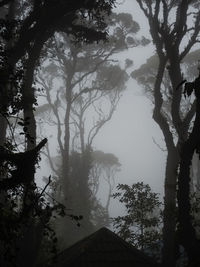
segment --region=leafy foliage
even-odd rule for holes
[[[57,238],[52,226],[55,216],[65,216],[65,206],[55,201],[49,202],[45,191],[51,180],[41,191],[35,182],[35,173],[40,157],[39,152],[47,142],[46,137],[36,146],[37,137],[34,111],[37,101],[35,96],[36,90],[34,80],[37,68],[47,55],[44,45],[56,32],[64,32],[70,36],[74,43],[82,42],[91,43],[95,41],[105,40],[107,36],[107,25],[103,15],[109,15],[114,4],[115,0],[95,1],[65,1],[61,0],[29,1],[12,1],[2,0],[0,4],[1,8],[0,15],[0,122],[5,131],[1,131],[0,142],[0,211],[1,215],[0,228],[1,239],[0,246],[0,266],[36,266],[39,250],[43,253],[42,258],[56,252]],[[71,214],[67,216],[78,224],[82,217]],[[9,130],[11,134],[7,138]],[[21,142],[15,142],[16,138]]]
[[[39,253],[41,254],[41,258],[43,259],[47,256],[55,256],[57,252],[57,240],[55,232],[53,229],[51,220],[49,219],[58,216],[65,216],[65,207],[59,203],[50,204],[45,197],[45,189],[40,189],[34,184],[31,193],[29,191],[29,205],[23,203],[24,193],[24,186],[17,187],[13,190],[9,190],[6,194],[1,192],[1,203],[0,208],[1,220],[0,224],[1,246],[1,261],[3,265],[8,266],[19,266],[20,262],[22,263],[23,259],[18,258],[24,253],[25,247],[29,245],[25,242],[32,242],[32,244],[28,244],[32,247],[32,252],[35,257],[34,261],[37,262]],[[44,246],[42,249],[41,242]],[[7,203],[6,207],[3,203]],[[34,247],[39,244],[39,247]],[[47,242],[49,246],[46,246]]]
[[[161,202],[159,201],[159,197],[157,193],[153,193],[149,185],[142,182],[138,182],[131,186],[124,184],[119,184],[117,188],[119,192],[113,194],[113,197],[118,199],[125,206],[126,210],[126,215],[116,217],[112,219],[113,225],[114,228],[119,235],[121,237],[132,244],[138,248],[143,250],[150,254],[159,254],[160,243],[161,237],[161,228],[162,219]]]

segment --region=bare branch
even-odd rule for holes
[[[143,3],[144,2],[140,0],[136,0],[139,5],[141,9],[144,13],[147,18],[149,17],[149,13],[147,8],[144,7]]]
[[[191,37],[190,36],[190,41],[188,43],[185,48],[180,55],[180,60],[182,60],[189,52],[193,45],[197,42],[197,38],[200,31],[200,12],[199,12],[197,17],[196,18],[194,27],[194,31]]]
[[[118,102],[119,102],[120,97],[119,95],[117,96],[116,94],[116,102],[113,101],[112,105],[111,106],[110,110],[107,116],[103,118],[98,121],[94,125],[90,130],[88,136],[88,144],[91,145],[93,141],[93,140],[100,130],[104,124],[110,120],[111,119],[114,112],[116,108]]]
[[[59,171],[55,169],[52,159],[50,155],[50,152],[48,144],[47,145],[46,147],[47,153],[44,152],[44,154],[47,158],[49,162],[51,168],[54,173],[58,176],[59,176]]]
[[[153,142],[161,151],[166,152],[168,150],[163,148],[162,148],[160,144],[158,144],[158,142],[154,139],[156,138],[152,137]]]
[[[38,197],[38,199],[44,194],[47,188],[51,182],[51,174],[48,178],[48,182],[47,183]]]
[[[46,92],[46,98],[51,108],[52,109],[57,121],[58,130],[57,135],[57,139],[61,153],[62,155],[64,150],[63,144],[61,139],[62,133],[60,117],[58,111],[57,106],[52,103],[51,96],[49,90],[50,92],[51,83],[49,82],[48,86],[45,81],[42,77],[40,77],[40,81],[38,81],[44,88]],[[57,96],[56,94],[57,102],[59,99],[59,91],[57,91]]]

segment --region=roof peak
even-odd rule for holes
[[[130,262],[135,264],[137,261],[137,264],[132,266],[145,266],[152,267],[159,266],[151,258],[147,256],[142,252],[125,241],[115,233],[106,227],[101,227],[96,231],[63,251],[58,255],[58,261],[68,264],[76,266],[80,266],[77,262],[95,262],[104,261],[111,266],[113,262],[117,263],[118,261],[123,262]],[[125,264],[124,266],[129,266]],[[87,266],[86,264],[82,266]]]

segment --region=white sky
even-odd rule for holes
[[[123,96],[111,121],[107,123],[96,138],[94,144],[96,148],[108,152],[115,154],[119,159],[119,160],[122,165],[121,170],[115,183],[126,183],[130,185],[135,182],[142,181],[145,183],[149,183],[154,191],[163,194],[165,163],[166,154],[153,142],[153,138],[161,147],[165,148],[164,146],[162,134],[159,128],[152,118],[153,105],[151,103],[142,92],[142,88],[138,85],[136,81],[130,78],[127,88],[123,95]],[[140,25],[141,29],[140,34],[150,38],[148,24],[143,14],[138,7],[136,1],[132,0],[128,0],[124,1],[118,1],[124,3],[117,8],[121,12],[128,12],[132,14],[134,20],[136,20]],[[154,51],[154,47],[150,45],[147,47],[142,47],[130,49],[126,54],[125,57],[130,58],[135,62],[133,68],[137,68],[146,61],[146,60]],[[111,216],[117,216],[119,212],[119,202],[114,201],[111,205],[110,210]],[[101,196],[103,200],[103,192],[105,192],[105,188],[103,188]]]

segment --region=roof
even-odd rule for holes
[[[157,267],[158,265],[153,260],[137,249],[122,239],[114,233],[107,228],[103,227],[94,233],[73,245],[59,254],[58,255],[56,263],[52,266],[57,267],[66,267],[70,266],[75,267],[113,267],[111,266],[120,267]]]

